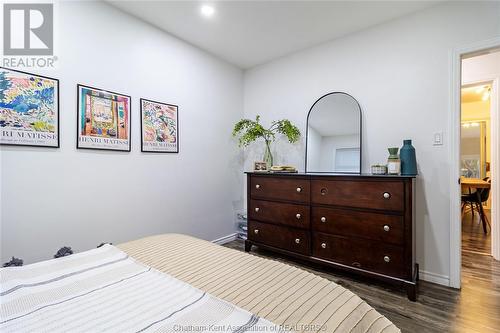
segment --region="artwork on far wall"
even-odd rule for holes
[[[140,99],[141,111],[141,151],[146,152],[171,153],[179,153],[178,105],[175,105],[157,102],[145,99]]]
[[[45,147],[59,147],[59,80],[52,78],[0,67],[0,145],[11,145]]]
[[[126,95],[116,93],[79,84],[77,87],[78,91],[78,113],[77,148],[124,151],[130,151],[131,143],[131,128],[130,124],[131,120],[131,97]]]

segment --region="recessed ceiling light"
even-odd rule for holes
[[[209,5],[202,5],[200,9],[201,14],[206,17],[210,17],[214,15],[215,11],[214,7]]]

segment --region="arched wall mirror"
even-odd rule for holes
[[[309,112],[307,119],[306,146],[306,172],[315,173],[361,173],[361,109],[358,102],[351,95],[341,92],[334,92],[325,95],[320,98],[314,103]]]

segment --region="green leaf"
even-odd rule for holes
[[[300,130],[287,119],[272,122],[270,129],[265,129],[260,123],[260,115],[257,115],[255,120],[246,119],[242,119],[235,124],[232,133],[233,137],[238,137],[240,147],[244,147],[247,146],[254,141],[261,138],[268,142],[273,142],[276,138],[276,134],[281,134],[287,137],[287,138],[290,143],[294,143],[298,141],[301,135]]]
[[[294,143],[298,141],[301,135],[300,130],[287,119],[285,119],[274,122],[276,124],[277,132],[287,137],[287,138],[290,143]]]

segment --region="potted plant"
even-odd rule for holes
[[[260,123],[260,117],[258,114],[254,120],[246,119],[242,119],[235,124],[232,133],[234,137],[239,137],[239,147],[245,147],[254,141],[261,138],[264,140],[266,146],[263,161],[265,161],[269,169],[273,164],[273,156],[271,150],[270,144],[276,140],[276,135],[281,134],[285,136],[291,144],[298,141],[301,135],[300,130],[287,119],[284,119],[272,122],[270,127],[266,129]]]

